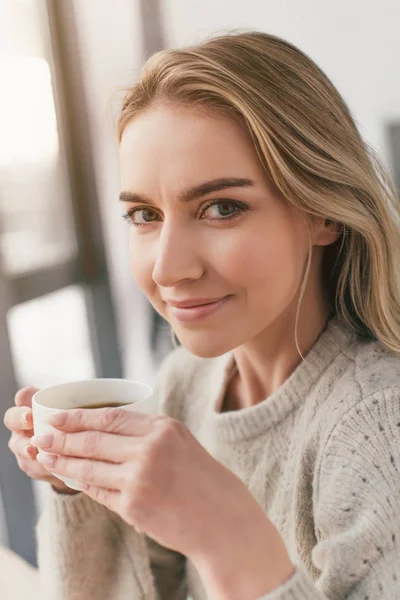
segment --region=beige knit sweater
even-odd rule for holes
[[[210,453],[240,477],[281,533],[296,568],[294,576],[283,586],[264,596],[261,600],[400,600],[400,358],[377,342],[357,337],[334,316],[305,358],[277,391],[257,405],[232,412],[219,412],[225,387],[232,371],[233,361],[232,352],[214,359],[202,359],[181,348],[176,349],[164,362],[159,374],[157,389],[160,411],[184,422]],[[47,504],[37,525],[40,574],[47,600],[184,600],[189,595],[195,600],[203,600],[207,597],[197,572],[185,557],[160,546],[128,525],[116,515],[81,493],[74,496],[60,495],[50,490]],[[221,512],[229,500],[221,498]],[[231,564],[234,571],[241,565]]]

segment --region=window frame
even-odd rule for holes
[[[122,378],[122,365],[117,335],[115,315],[107,267],[93,161],[93,155],[87,115],[87,105],[84,93],[84,84],[80,65],[79,48],[72,3],[55,0],[38,0],[40,15],[51,75],[59,135],[60,149],[65,159],[71,193],[70,198],[78,249],[77,255],[66,262],[25,273],[7,274],[0,263],[0,373],[1,387],[0,406],[3,414],[11,406],[18,387],[14,370],[7,327],[7,313],[12,306],[31,300],[72,285],[79,285],[83,288],[96,377]],[[35,531],[37,518],[32,480],[21,471],[14,456],[8,448],[10,433],[3,424],[0,428],[0,487],[8,545],[14,551],[33,565],[37,566]]]

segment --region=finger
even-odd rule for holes
[[[81,486],[83,492],[97,502],[104,505],[109,509],[115,512],[118,512],[120,503],[121,492],[117,490],[112,490],[88,484],[82,483]]]
[[[22,447],[21,445],[21,450],[16,455],[24,459],[27,458],[32,461],[36,459],[38,453],[38,449],[28,443],[28,444],[25,443]]]
[[[25,459],[27,458],[32,459],[36,458],[38,452],[36,448],[30,444],[30,437],[23,434],[13,434],[10,438],[8,445],[9,449],[19,458]]]
[[[29,436],[25,438],[25,434],[13,434],[8,443],[10,450],[12,451],[16,458],[19,468],[31,478],[43,481],[50,481],[54,480],[54,476],[50,473],[40,464],[35,460],[38,452],[37,448],[29,445]]]
[[[23,406],[32,407],[32,401],[33,395],[40,389],[30,386],[18,390],[15,396],[15,404],[19,407]]]
[[[27,475],[31,478],[37,480],[43,481],[54,482],[55,476],[48,471],[39,463],[35,459],[35,461],[25,458],[16,457],[19,468]]]
[[[15,432],[26,431],[33,431],[33,424],[32,411],[30,408],[12,407],[5,412],[4,418],[4,423],[6,427],[10,430]]]
[[[29,445],[26,446],[25,451],[28,456],[30,460],[35,461],[39,451],[37,447],[34,446],[29,444]]]
[[[42,451],[41,450],[36,459],[41,464],[50,472],[70,478],[76,479],[81,482],[109,489],[120,490],[123,484],[123,480],[119,466],[111,463],[97,461],[93,460],[70,457],[60,456]]]
[[[144,436],[151,432],[155,421],[159,420],[161,416],[152,416],[121,407],[111,407],[113,408],[90,409],[73,409],[54,414],[47,417],[47,423],[64,431],[76,432],[90,430],[94,430],[124,435],[131,435]]]
[[[116,463],[121,463],[131,456],[134,449],[142,445],[142,438],[137,438],[95,431],[90,431],[66,433],[56,430],[54,434],[47,434],[38,436],[34,436],[30,439],[30,443],[40,449],[59,455],[64,455],[82,458],[88,458]]]

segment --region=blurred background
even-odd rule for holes
[[[123,89],[136,79],[144,60],[158,49],[192,44],[215,32],[221,33],[232,28],[260,29],[287,39],[309,54],[329,76],[347,101],[363,137],[380,153],[400,188],[400,5],[398,0],[318,2],[314,0],[41,0],[0,0],[0,402],[2,415],[13,403],[16,390],[27,385],[41,387],[64,381],[96,377],[127,377],[153,384],[160,361],[171,349],[168,325],[154,312],[130,274],[128,258],[128,229],[118,202],[119,176],[115,123]],[[33,482],[19,470],[15,459],[7,447],[10,432],[0,425],[0,547],[7,548],[35,567],[36,563],[34,526],[43,504],[48,484]]]

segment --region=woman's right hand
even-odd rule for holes
[[[46,470],[36,459],[38,452],[36,447],[29,444],[30,439],[34,434],[33,428],[32,405],[32,397],[38,390],[33,387],[19,389],[15,396],[15,406],[8,409],[5,414],[4,419],[4,424],[12,433],[8,445],[10,449],[16,457],[20,469],[33,479],[49,482],[57,492],[71,494],[76,494],[77,492],[68,487],[60,480]]]

